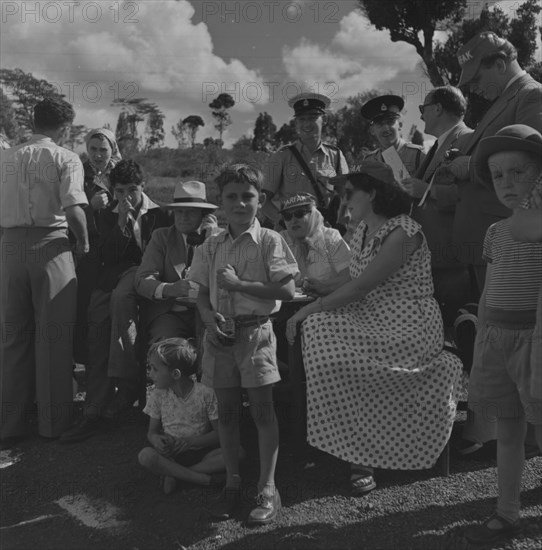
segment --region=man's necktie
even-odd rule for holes
[[[182,272],[181,277],[183,279],[185,278],[188,271],[191,265],[193,259],[194,253],[194,246],[192,245],[188,245],[187,250],[187,255],[186,259],[185,266]]]
[[[438,148],[438,138],[432,146],[429,151],[419,171],[420,178],[427,182],[428,178],[426,176],[426,171],[430,164]],[[428,174],[429,176],[433,174]]]

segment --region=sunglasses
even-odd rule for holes
[[[311,212],[311,210],[307,209],[297,209],[292,212],[283,212],[282,215],[285,221],[291,221],[294,216],[298,219],[302,219],[305,216]]]
[[[424,113],[425,108],[429,106],[435,105],[437,103],[426,103],[428,104],[418,105],[420,113],[423,115]]]

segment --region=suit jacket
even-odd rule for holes
[[[437,199],[430,194],[420,208],[417,199],[414,204],[411,216],[421,225],[431,252],[431,263],[433,268],[444,268],[457,266],[458,259],[453,242],[453,227],[455,206],[447,207],[438,203]],[[460,137],[471,134],[473,131],[461,121],[447,136],[441,144],[429,162],[424,161],[416,173],[415,177],[429,183],[435,175],[435,180],[433,184],[434,189],[439,179],[439,168],[443,161],[445,152],[449,149],[457,146],[457,142]]]
[[[143,245],[143,251],[139,246],[132,230],[128,228],[123,233],[118,224],[118,213],[115,208],[104,213],[101,222],[103,226],[99,228],[101,237],[99,248],[100,270],[98,275],[97,288],[107,292],[112,291],[115,287],[121,275],[131,267],[138,266],[141,262],[144,251],[151,238],[153,231],[158,228],[170,226],[173,222],[170,213],[163,210],[144,194],[144,199],[148,209],[141,217],[140,221],[141,227],[141,237]]]
[[[186,262],[187,252],[184,239],[178,235],[177,229],[173,226],[168,228],[160,228],[155,231],[146,249],[141,263],[136,273],[135,280],[135,286],[137,293],[148,299],[146,313],[148,322],[171,309],[175,303],[175,299],[171,298],[162,300],[154,300],[154,294],[158,286],[162,283],[172,283],[181,279],[181,274]]]
[[[437,200],[441,205],[456,206],[453,230],[454,241],[458,249],[461,262],[468,264],[483,264],[482,251],[485,234],[490,225],[511,215],[511,211],[498,200],[491,183],[477,178],[474,172],[474,164],[471,160],[470,179],[456,182],[452,185],[439,186],[436,190]],[[542,85],[527,74],[525,74],[509,86],[488,110],[473,133],[460,136],[455,144],[464,155],[469,155],[474,159],[480,140],[485,137],[492,136],[503,127],[513,124],[527,124],[542,133]]]

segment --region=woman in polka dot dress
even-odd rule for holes
[[[346,181],[345,192],[353,219],[362,219],[352,240],[351,281],[327,296],[318,299],[300,310],[287,323],[287,339],[293,343],[299,323],[303,321],[303,354],[307,381],[308,437],[309,444],[351,463],[351,487],[355,494],[363,494],[375,488],[372,467],[396,469],[426,469],[434,464],[449,439],[455,413],[454,388],[461,371],[461,362],[453,355],[443,351],[443,326],[438,304],[434,299],[430,265],[430,254],[420,226],[408,216],[411,199],[395,182],[390,167],[381,163],[366,160],[358,167],[359,171],[342,177]]]

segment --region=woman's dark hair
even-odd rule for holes
[[[35,105],[33,113],[34,124],[37,129],[55,129],[67,124],[71,124],[75,117],[75,112],[71,104],[59,98],[46,98]]]
[[[111,186],[113,187],[117,184],[123,184],[134,183],[140,186],[143,182],[143,175],[142,170],[139,164],[131,159],[121,160],[111,171],[109,176],[110,178]]]
[[[373,202],[373,210],[375,214],[384,216],[390,218],[403,214],[410,214],[412,200],[411,196],[396,183],[380,181],[367,174],[353,174],[347,178],[354,188],[362,190],[368,193],[375,190],[375,196]]]

